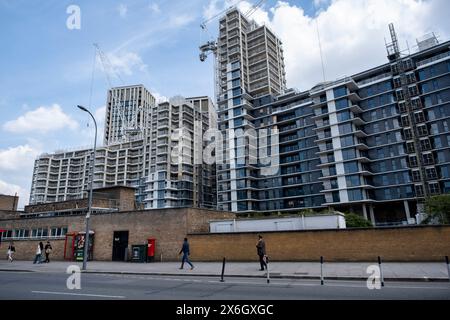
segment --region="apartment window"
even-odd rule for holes
[[[425,117],[423,112],[421,111],[419,112],[418,112],[414,114],[414,118],[416,123],[421,123],[425,122]]]
[[[438,183],[429,183],[429,190],[432,195],[440,194],[440,188]]]
[[[407,112],[407,108],[405,102],[400,102],[399,105],[399,109],[400,113],[405,113]]]
[[[335,101],[336,110],[339,110],[344,109],[349,107],[349,104],[347,99],[340,99]]]
[[[352,175],[354,176],[350,176],[346,177],[347,187],[354,187],[359,186],[361,185],[361,181],[359,175]]]
[[[344,160],[348,160],[355,159],[356,157],[356,150],[354,148],[350,148],[342,151],[343,158]]]
[[[424,194],[423,186],[421,185],[415,185],[415,192],[417,197],[422,197]]]
[[[399,90],[394,93],[396,93],[397,101],[405,100],[404,99],[404,95],[402,90]]]
[[[351,115],[350,111],[344,111],[337,114],[338,121],[344,121],[349,120],[351,119]]]
[[[420,143],[422,151],[427,151],[432,149],[432,147],[429,139],[423,139],[425,140],[421,140]]]
[[[350,190],[348,191],[348,195],[349,201],[360,201],[364,199],[363,196],[362,190],[358,189],[354,190]]]
[[[426,174],[428,179],[437,179],[438,177],[437,172],[435,168],[430,168],[426,169]]]
[[[339,192],[333,192],[332,195],[333,203],[337,203],[340,202],[340,196]]]
[[[340,125],[339,126],[339,132],[341,135],[348,134],[353,132],[353,125],[350,123],[346,123],[348,124]]]
[[[241,98],[239,97],[237,98],[233,98],[233,106],[236,106],[241,104]]]
[[[359,172],[359,169],[358,162],[354,161],[353,162],[349,162],[344,164],[345,172],[348,173],[354,173]]]
[[[393,79],[395,89],[396,88],[400,88],[402,85],[400,77]]]
[[[411,167],[417,167],[418,165],[418,161],[416,156],[410,156],[409,159],[409,163]]]
[[[422,125],[417,127],[419,137],[420,136],[427,136],[428,134],[428,129],[426,125]]]
[[[415,153],[415,149],[414,144],[413,142],[410,142],[406,144],[406,148],[408,153]]]
[[[417,182],[421,181],[421,176],[420,171],[416,170],[415,170],[413,171],[412,172],[412,178],[413,182]]]
[[[232,81],[232,87],[239,87],[241,83],[240,84],[240,79],[236,79]]]
[[[413,137],[412,130],[408,128],[409,129],[405,129],[404,132],[405,141],[406,140],[411,140]]]
[[[352,136],[349,136],[341,138],[341,146],[344,147],[353,146],[355,144],[354,139],[354,137]]]
[[[242,108],[236,108],[234,109],[233,110],[233,114],[235,117],[241,115],[242,113]]]
[[[404,127],[408,127],[410,124],[409,119],[407,115],[403,116],[401,118],[401,125]]]
[[[344,85],[344,87],[335,88],[334,91],[334,97],[337,98],[344,96],[348,95],[347,94],[347,89]]]
[[[432,154],[430,153],[426,153],[428,154],[423,154],[423,161],[424,165],[430,165],[434,164],[434,158]]]
[[[408,88],[409,94],[411,96],[417,96],[419,94],[417,86],[413,86]]]
[[[234,97],[241,95],[242,91],[241,92],[241,88],[234,88],[232,92]]]

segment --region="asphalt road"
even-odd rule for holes
[[[269,285],[265,279],[227,278],[222,282],[217,278],[186,276],[179,277],[131,275],[81,274],[81,290],[69,290],[66,286],[66,281],[69,275],[63,273],[37,272],[0,272],[0,300],[106,300],[249,300],[342,300],[382,300],[386,299],[413,300],[450,300],[450,283],[440,282],[389,282],[380,290],[369,290],[363,281],[327,281],[323,287],[316,281],[285,279],[272,279]]]

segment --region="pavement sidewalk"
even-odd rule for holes
[[[93,261],[88,263],[87,272],[92,273],[115,274],[127,274],[173,276],[199,276],[220,277],[222,269],[222,262],[193,262],[195,266],[194,270],[190,270],[189,266],[185,264],[185,270],[179,270],[180,262],[163,262],[143,263],[121,262],[107,262]],[[382,268],[384,279],[388,281],[449,281],[449,277],[446,262],[438,263],[383,263]],[[320,279],[320,264],[313,262],[270,262],[269,269],[271,278],[310,279]],[[366,269],[371,265],[377,265],[377,262],[325,263],[323,269],[325,279],[334,280],[367,280],[369,274]],[[82,263],[57,261],[47,264],[34,264],[30,261],[18,261],[10,262],[3,260],[0,263],[0,272],[66,272],[68,266],[77,264],[81,267]],[[259,262],[227,262],[225,268],[225,277],[266,277],[266,272],[259,271]]]

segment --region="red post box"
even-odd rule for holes
[[[152,238],[150,238],[148,239],[147,250],[147,261],[153,261],[155,256],[156,239]]]

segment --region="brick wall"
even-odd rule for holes
[[[18,203],[19,199],[17,196],[13,196],[5,195],[0,194],[0,210],[13,211],[17,210]]]
[[[179,259],[178,253],[181,247],[184,237],[191,232],[207,232],[209,228],[209,221],[225,218],[229,219],[235,217],[234,213],[219,212],[211,210],[181,208],[183,209],[169,209],[138,211],[91,215],[90,228],[95,232],[94,247],[94,260],[112,261],[113,237],[114,231],[129,231],[129,250],[131,254],[131,246],[146,244],[148,238],[156,238],[155,260],[159,261],[162,255],[163,261],[173,261]],[[61,217],[4,220],[0,222],[0,229],[4,230],[25,228],[31,230],[36,228],[67,227],[69,232],[79,232],[85,230],[85,221],[84,216],[65,216]],[[21,240],[16,240],[17,258],[27,260],[34,258],[35,248],[39,241]],[[61,245],[54,252],[54,259],[63,259],[63,251],[64,241],[60,241]]]
[[[34,260],[38,244],[42,241],[45,247],[46,243],[46,240],[17,240],[13,241],[16,251],[14,258],[20,260],[27,260],[32,261]],[[50,243],[53,249],[50,255],[50,261],[55,260],[63,260],[64,252],[64,247],[65,239],[59,239],[57,240],[53,239],[49,239]],[[0,258],[3,259],[7,257],[7,249],[10,241],[6,241],[1,244],[0,251],[1,253]],[[45,256],[44,252],[42,256],[45,260]]]
[[[321,255],[327,261],[376,261],[379,255],[386,261],[443,261],[445,255],[450,255],[450,226],[415,227],[376,229],[288,232],[277,232],[261,233],[266,243],[267,253],[272,261],[319,261]],[[238,234],[215,234],[189,235],[193,261],[219,261],[224,257],[231,261],[257,261],[256,246],[258,238],[258,233],[240,233]]]

